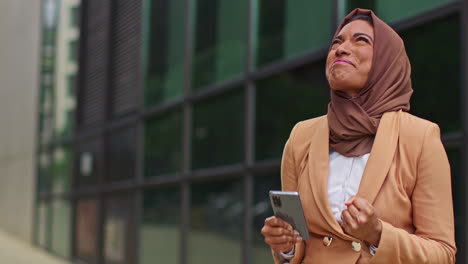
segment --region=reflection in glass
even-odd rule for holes
[[[104,224],[104,256],[106,264],[124,264],[131,263],[129,252],[130,242],[132,241],[133,237],[130,232],[130,218],[135,215],[133,200],[133,196],[129,195],[122,195],[106,199],[106,216]]]
[[[243,190],[242,185],[239,181],[231,180],[225,180],[221,182],[197,183],[192,185],[191,191],[192,197],[191,202],[190,221],[189,246],[190,250],[189,257],[191,264],[219,263],[228,264],[237,264],[241,263],[241,242],[243,206]]]
[[[51,156],[49,153],[45,152],[41,152],[38,156],[38,171],[37,188],[38,192],[45,192],[49,191],[50,186],[49,186],[52,175],[51,162]]]
[[[460,115],[461,111],[460,102],[460,60],[461,53],[460,44],[460,22],[458,14],[446,17],[400,33],[405,42],[406,49],[412,65],[412,77],[414,93],[411,103],[411,113],[434,122],[438,123],[441,128],[442,133],[459,131],[461,127],[460,122],[461,118]],[[444,42],[434,42],[434,39],[444,39]],[[430,54],[430,63],[428,63],[428,54]]]
[[[65,139],[71,137],[74,126],[74,115],[76,107],[76,103],[75,90],[70,94],[70,90],[75,88],[73,84],[71,88],[70,78],[77,75],[78,63],[77,58],[79,38],[79,25],[71,24],[70,21],[74,15],[74,11],[80,6],[80,1],[60,1],[60,15],[58,19],[56,52],[61,55],[56,56],[56,60],[55,77],[54,81],[55,85],[54,96],[54,136],[58,139]]]
[[[56,200],[52,202],[52,242],[51,247],[54,252],[59,255],[66,258],[70,257],[70,250],[71,228],[70,226],[71,222],[71,208],[69,200]]]
[[[264,241],[264,237],[261,233],[261,228],[263,227],[265,219],[273,215],[273,212],[271,208],[269,197],[269,190],[281,190],[281,184],[280,173],[258,176],[254,178],[254,202],[252,210],[253,220],[254,218],[253,227],[253,259],[252,263],[263,264],[272,263],[271,249]]]
[[[97,239],[98,231],[97,227],[98,211],[97,204],[96,200],[82,200],[77,203],[76,213],[77,217],[76,222],[76,241],[75,243],[76,247],[75,251],[77,256],[81,261],[85,261],[88,263],[97,263]]]
[[[77,157],[75,160],[79,173],[78,181],[78,185],[89,185],[99,183],[99,178],[103,175],[102,160],[102,156],[103,148],[101,139],[97,138],[89,142],[84,142],[77,146],[78,150]]]
[[[165,114],[150,119],[145,122],[144,149],[144,176],[148,177],[180,171],[182,155],[181,153],[182,149],[181,139],[182,141],[182,116],[180,111],[175,111],[170,113]]]
[[[142,222],[140,226],[140,264],[153,264],[156,259],[158,263],[174,264],[179,263],[179,242],[180,230],[179,226],[180,208],[179,188],[170,187],[168,188],[145,191],[143,197],[143,213]]]
[[[55,149],[54,153],[53,164],[53,177],[52,188],[53,192],[63,192],[69,189],[70,187],[72,175],[72,165],[73,161],[72,156],[72,150],[68,147],[60,147]]]
[[[225,80],[241,73],[244,67],[245,49],[245,39],[247,8],[247,1],[217,0],[198,0],[196,3],[196,29],[194,53],[194,66],[193,83],[195,89],[214,83],[221,80]]]
[[[107,179],[111,181],[124,180],[128,179],[135,178],[136,154],[136,131],[135,127],[128,127],[130,128],[121,129],[116,131],[109,135],[108,140],[108,162],[109,160],[108,166]]]
[[[286,141],[294,125],[298,122],[307,119],[316,117],[327,113],[327,106],[329,102],[329,90],[324,71],[325,65],[325,61],[319,61],[319,62],[301,67],[287,72],[276,74],[257,83],[256,108],[256,125],[255,129],[256,143],[256,160],[263,160],[273,158],[280,158]]]
[[[256,62],[257,67],[263,65],[308,51],[315,51],[328,46],[332,33],[331,21],[332,21],[332,1],[321,1],[299,0],[290,1],[286,0],[256,0],[258,3],[259,18],[257,31]]]
[[[43,247],[46,248],[47,246],[47,229],[49,216],[49,208],[48,204],[44,201],[39,201],[37,204],[37,209],[36,207],[37,212],[36,227],[35,233],[36,231],[36,243],[39,247]]]
[[[149,38],[146,42],[146,48],[148,56],[145,83],[145,105],[161,103],[181,95],[183,90],[184,76],[184,60],[185,40],[184,36],[185,32],[185,0],[155,0],[153,1],[144,1],[148,5],[146,15],[148,16],[147,21],[147,27]]]
[[[243,94],[241,89],[237,89],[233,92],[211,98],[195,104],[193,114],[194,125],[192,133],[193,151],[193,158],[192,168],[203,168],[238,163],[242,161],[243,153],[243,135],[244,131],[243,116]]]

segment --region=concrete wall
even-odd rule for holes
[[[0,5],[0,229],[22,239],[31,241],[33,236],[33,214],[35,194],[35,141],[36,133],[38,82],[39,70],[40,0],[1,0]]]

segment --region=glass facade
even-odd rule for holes
[[[280,189],[280,161],[284,146],[293,126],[300,121],[326,114],[329,101],[329,90],[324,71],[327,49],[337,21],[354,7],[371,7],[403,37],[412,65],[413,96],[411,113],[439,124],[451,164],[457,240],[459,249],[465,246],[465,194],[462,150],[467,140],[463,134],[463,106],[460,98],[466,85],[462,83],[462,58],[463,18],[459,2],[451,0],[410,1],[358,0],[320,1],[294,0],[130,0],[120,3],[109,0],[42,0],[44,5],[38,123],[37,190],[35,243],[60,256],[91,264],[208,263],[272,263],[271,253],[260,232],[264,219],[272,214],[268,196],[268,190]],[[128,63],[130,50],[142,50],[137,61],[142,67],[125,67],[126,72],[116,71],[115,63]],[[115,87],[115,78],[126,81],[128,87]],[[93,123],[79,122],[84,112]],[[121,108],[128,110],[116,116],[112,110]],[[141,25],[141,35],[135,34],[135,25]],[[466,257],[461,253],[456,261],[463,263]],[[129,94],[138,99],[129,103]]]

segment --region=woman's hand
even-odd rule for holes
[[[362,198],[357,197],[353,197],[344,204],[348,207],[342,211],[342,227],[346,233],[355,237],[361,240],[363,240],[376,246],[380,245],[379,244],[382,231],[382,224],[378,218],[375,211],[374,207],[366,200]]]
[[[301,241],[302,239],[297,231],[293,230],[292,226],[286,222],[281,219],[272,216],[265,219],[265,223],[263,228],[262,228],[261,232],[265,237],[265,242],[271,247],[273,251],[286,253],[292,250],[296,242]]]

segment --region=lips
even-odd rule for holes
[[[334,64],[340,63],[341,64],[348,64],[354,66],[354,64],[349,60],[341,58],[337,58],[339,59],[335,59],[333,63]]]

